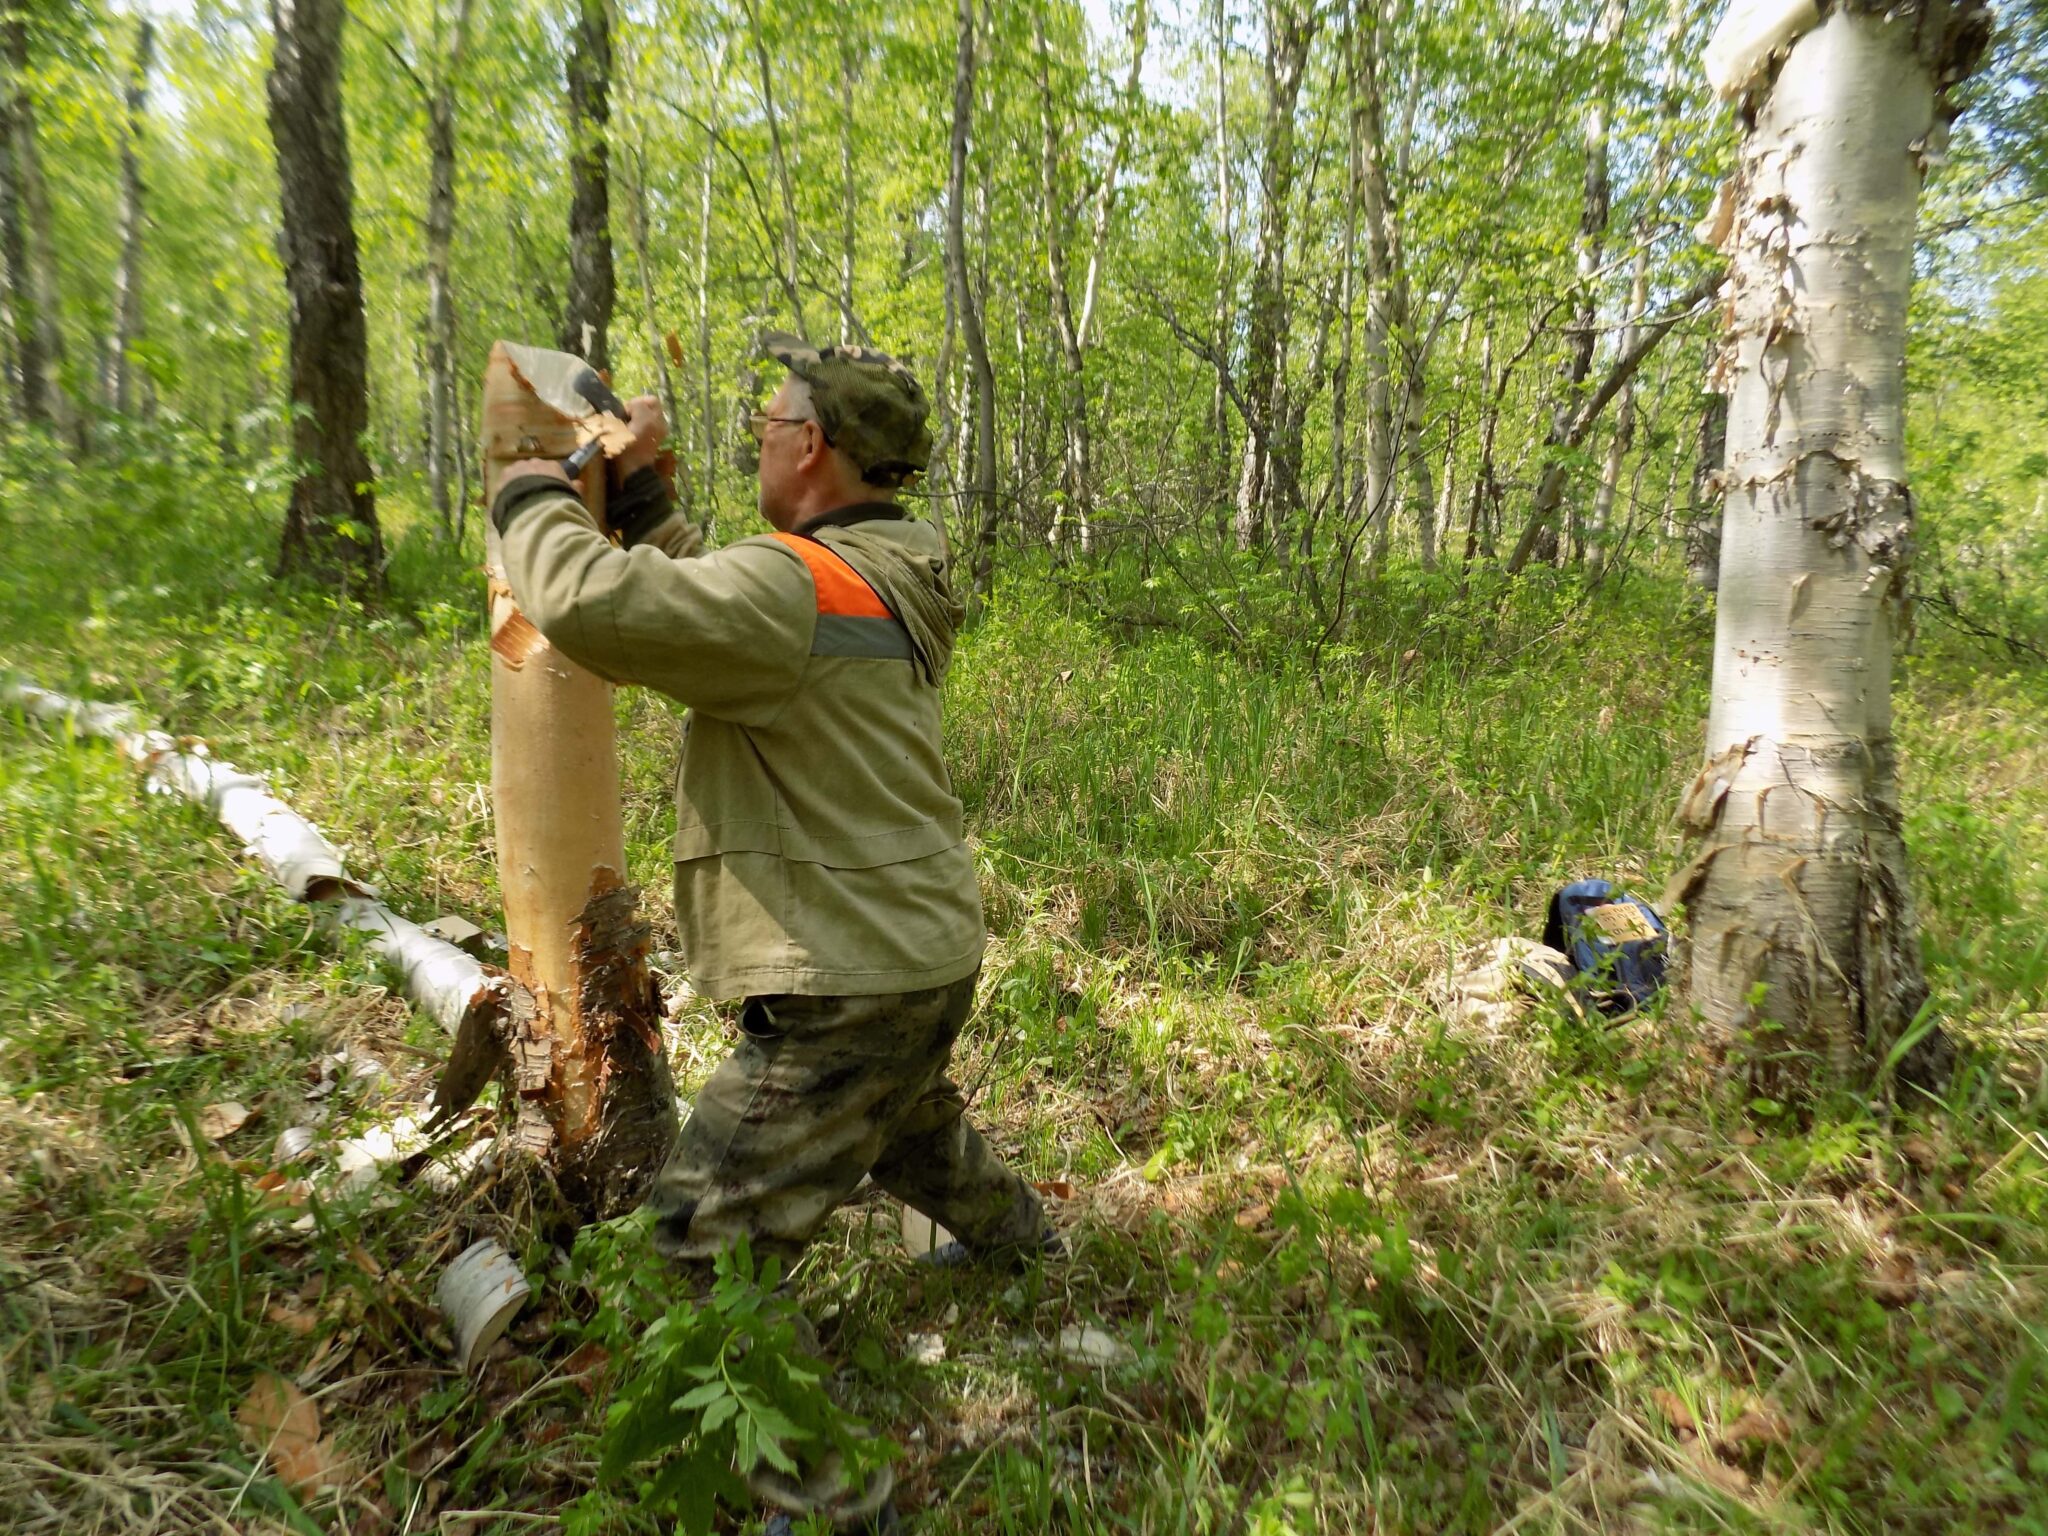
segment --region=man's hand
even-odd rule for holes
[[[572,484],[558,459],[528,459],[515,462],[507,466],[500,478],[501,486],[524,476],[537,476],[559,480],[565,485]]]
[[[613,485],[620,485],[637,470],[654,464],[667,435],[668,426],[662,406],[656,396],[644,395],[627,402],[627,424],[633,432],[633,442],[610,460]]]

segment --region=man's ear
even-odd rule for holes
[[[805,435],[810,445],[800,458],[800,466],[806,473],[815,472],[823,468],[833,450],[827,441],[822,427],[813,421],[805,424],[815,429],[815,438],[808,431]]]

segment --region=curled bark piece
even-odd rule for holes
[[[1763,72],[1773,55],[1819,23],[1820,15],[1815,0],[1732,0],[1704,50],[1704,68],[1710,85],[1724,101],[1738,96]]]
[[[444,1272],[437,1288],[437,1300],[454,1333],[458,1366],[466,1374],[486,1355],[530,1297],[530,1287],[518,1266],[496,1239],[484,1238],[463,1251]]]

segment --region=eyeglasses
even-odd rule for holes
[[[748,429],[757,444],[765,444],[766,427],[771,423],[778,422],[789,424],[805,424],[820,425],[821,435],[823,430],[820,424],[809,418],[792,418],[775,416],[760,412],[751,412],[747,418]]]

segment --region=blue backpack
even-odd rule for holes
[[[1575,971],[1571,986],[1604,1014],[1618,1017],[1646,1004],[1664,987],[1669,930],[1648,904],[1600,879],[1574,881],[1560,888],[1550,900],[1542,942],[1569,957]]]

